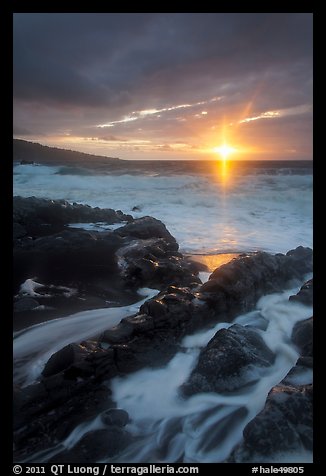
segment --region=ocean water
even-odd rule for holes
[[[221,322],[211,329],[206,329],[185,337],[182,343],[182,350],[164,367],[155,370],[148,368],[109,382],[117,406],[128,411],[131,420],[127,428],[136,438],[134,443],[115,459],[104,458],[106,462],[132,463],[151,462],[165,463],[179,461],[188,463],[223,462],[241,440],[244,427],[263,408],[270,389],[281,381],[296,362],[298,354],[290,339],[294,323],[312,316],[312,308],[288,300],[289,295],[296,293],[302,283],[298,283],[295,288],[261,298],[252,312],[239,316],[231,323]],[[207,254],[261,250],[272,252],[285,252],[299,245],[312,246],[312,167],[310,162],[229,163],[225,164],[210,162],[122,162],[115,169],[95,166],[86,168],[36,165],[14,165],[14,194],[66,200],[95,206],[119,209],[136,217],[150,215],[162,220],[177,240],[182,252]],[[275,364],[266,369],[253,368],[253,377],[257,376],[257,382],[232,395],[200,393],[185,400],[180,398],[179,388],[187,379],[198,358],[199,352],[219,329],[228,327],[235,322],[255,328],[276,356]],[[14,381],[19,385],[25,386],[38,381],[47,358],[69,342],[79,342],[117,324],[122,318],[137,312],[144,299],[156,294],[156,290],[140,290],[140,301],[130,306],[85,311],[24,329],[14,335]],[[29,456],[25,462],[47,462],[52,456],[74,447],[86,433],[105,427],[100,413],[92,420],[86,420],[76,427],[63,441],[43,452]],[[312,454],[303,449],[297,454],[275,454],[273,462],[295,463],[312,461]],[[304,372],[296,376],[298,384],[312,383],[312,372]],[[86,226],[90,229],[106,230],[106,223],[86,225],[74,223],[69,226]],[[35,285],[29,279],[25,286],[28,292],[35,292]],[[267,462],[257,456],[254,462]]]
[[[312,247],[312,195],[313,179],[311,162],[230,162],[226,163],[207,161],[120,161],[118,167],[71,167],[35,165],[14,165],[14,195],[31,196],[59,199],[102,207],[118,209],[137,218],[148,214],[162,220],[177,240],[183,252],[196,253],[242,252],[260,250],[271,252],[285,252],[299,245]]]
[[[117,456],[96,462],[127,463],[171,463],[175,462],[196,463],[214,463],[223,462],[237,444],[241,442],[243,429],[263,408],[270,389],[281,381],[297,361],[298,353],[290,339],[294,323],[312,316],[312,308],[289,300],[289,296],[299,291],[297,287],[263,297],[258,302],[255,310],[239,316],[231,323],[221,322],[210,329],[203,330],[187,336],[182,340],[181,349],[167,365],[159,369],[146,368],[124,377],[118,377],[107,383],[111,388],[118,407],[126,410],[131,418],[126,428],[135,438],[134,443]],[[195,365],[200,351],[220,329],[229,327],[234,323],[249,326],[257,331],[276,356],[275,362],[271,367],[263,368],[255,367],[251,369],[247,379],[253,383],[241,389],[236,394],[200,393],[187,399],[180,397],[180,386],[186,381]],[[25,385],[38,380],[44,364],[52,352],[66,344],[70,339],[78,342],[81,338],[90,337],[98,330],[103,330],[103,320],[110,315],[108,309],[103,310],[85,311],[68,317],[67,323],[61,319],[46,322],[17,333],[14,340],[15,376],[16,382]],[[91,420],[87,419],[75,427],[67,437],[51,448],[28,457],[24,462],[42,463],[66,450],[70,450],[89,432],[106,428],[100,413]],[[293,453],[275,454],[272,462],[287,463],[312,462],[312,453],[302,448]],[[132,308],[115,308],[111,317],[106,323],[107,328],[114,326],[119,319],[134,311],[141,301]],[[300,384],[312,383],[312,372],[304,372],[296,377]],[[251,461],[270,463],[270,457],[264,459],[260,454]],[[154,290],[143,289],[142,295],[153,295]]]

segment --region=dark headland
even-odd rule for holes
[[[76,165],[83,166],[81,165],[88,166],[91,160],[92,164],[114,165],[121,161],[117,158],[93,155],[76,151],[53,147],[45,146],[38,143],[17,139],[13,139],[13,163],[32,164],[40,163],[46,165],[61,165],[72,166]]]

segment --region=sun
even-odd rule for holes
[[[230,155],[236,151],[236,149],[224,143],[223,145],[216,147],[213,148],[213,151],[221,155],[221,156],[223,160],[227,160],[229,155]]]

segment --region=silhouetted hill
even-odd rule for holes
[[[28,163],[33,162],[52,165],[81,165],[86,167],[91,165],[100,164],[113,164],[121,163],[120,159],[116,158],[100,156],[69,150],[45,146],[40,144],[18,139],[13,139],[13,161],[16,162]]]

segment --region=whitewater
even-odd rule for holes
[[[118,456],[101,462],[137,463],[152,462],[218,463],[227,459],[235,445],[241,441],[243,429],[263,408],[270,389],[282,381],[298,359],[298,352],[290,339],[294,323],[312,316],[312,308],[287,300],[290,295],[297,293],[303,281],[290,289],[261,298],[252,312],[236,317],[232,323],[221,322],[211,329],[206,329],[185,337],[181,344],[180,350],[166,366],[159,369],[146,368],[122,378],[108,382],[118,407],[128,411],[130,421],[126,428],[135,438],[134,443]],[[312,171],[309,167],[299,172],[297,168],[251,166],[244,172],[233,170],[228,179],[212,172],[196,173],[185,164],[178,164],[178,173],[166,162],[158,172],[149,166],[139,167],[136,173],[102,171],[54,166],[15,164],[14,169],[14,194],[25,197],[32,196],[59,199],[122,211],[135,217],[149,215],[162,220],[179,244],[181,252],[190,254],[235,253],[261,250],[273,253],[283,253],[300,245],[312,247]],[[255,370],[257,381],[234,395],[200,393],[185,400],[180,397],[179,388],[186,381],[196,364],[200,351],[220,329],[228,327],[236,323],[256,329],[277,357],[271,368]],[[45,363],[52,354],[68,343],[92,338],[116,324],[123,318],[136,313],[143,302],[158,292],[150,289],[141,289],[138,302],[130,306],[92,310],[42,323],[19,331],[14,336],[14,383],[24,386],[38,381]],[[100,415],[77,426],[65,439],[49,450],[30,456],[25,462],[45,462],[55,455],[74,447],[87,432],[106,427]],[[275,462],[312,462],[312,454],[303,450],[300,454],[275,454]],[[293,384],[307,384],[312,382],[312,371],[306,371],[293,377]]]
[[[161,463],[175,462],[198,463],[217,463],[225,460],[237,443],[241,441],[243,429],[263,408],[270,389],[284,379],[297,360],[299,355],[290,339],[294,323],[312,316],[312,308],[288,300],[289,296],[298,291],[299,286],[280,293],[271,294],[260,299],[255,310],[237,317],[232,323],[222,322],[209,329],[203,330],[185,337],[181,344],[181,349],[167,365],[159,369],[146,368],[122,378],[116,378],[108,383],[118,407],[128,411],[130,422],[126,428],[135,438],[134,443],[116,457],[96,462],[142,463],[146,462]],[[234,395],[211,393],[201,393],[184,400],[179,393],[179,388],[187,379],[196,364],[200,351],[219,330],[230,326],[235,323],[255,329],[276,355],[275,363],[268,369],[255,368],[252,372],[253,384],[242,389]],[[110,309],[87,311],[32,327],[18,333],[14,339],[14,355],[17,381],[30,384],[38,380],[48,356],[68,342],[70,338],[78,341],[103,331],[103,317],[107,316],[105,328],[113,327],[121,319],[129,315],[144,302],[143,300],[130,307],[114,308],[109,322]],[[27,458],[24,462],[46,462],[52,457],[72,448],[89,432],[105,428],[101,414],[79,425],[62,441],[54,447]],[[275,462],[312,462],[312,454],[304,450],[300,453],[275,455]],[[305,371],[288,379],[289,384],[312,384],[312,371]],[[143,289],[142,294],[148,297],[155,295],[155,290]],[[29,360],[31,351],[35,353],[31,366]],[[270,462],[258,457],[252,462]],[[76,326],[71,328],[72,320]]]
[[[61,199],[103,208],[112,208],[137,217],[149,215],[162,220],[179,244],[181,252],[190,253],[214,253],[243,252],[261,250],[274,253],[287,251],[300,245],[312,247],[312,168],[301,170],[296,168],[272,167],[266,168],[252,164],[246,170],[234,168],[229,171],[227,178],[219,173],[219,168],[196,174],[190,167],[188,162],[184,164],[180,163],[177,170],[167,161],[158,172],[147,164],[138,167],[135,174],[124,170],[119,174],[88,169],[70,168],[39,165],[14,165],[14,194],[25,197],[32,196],[55,199]]]

